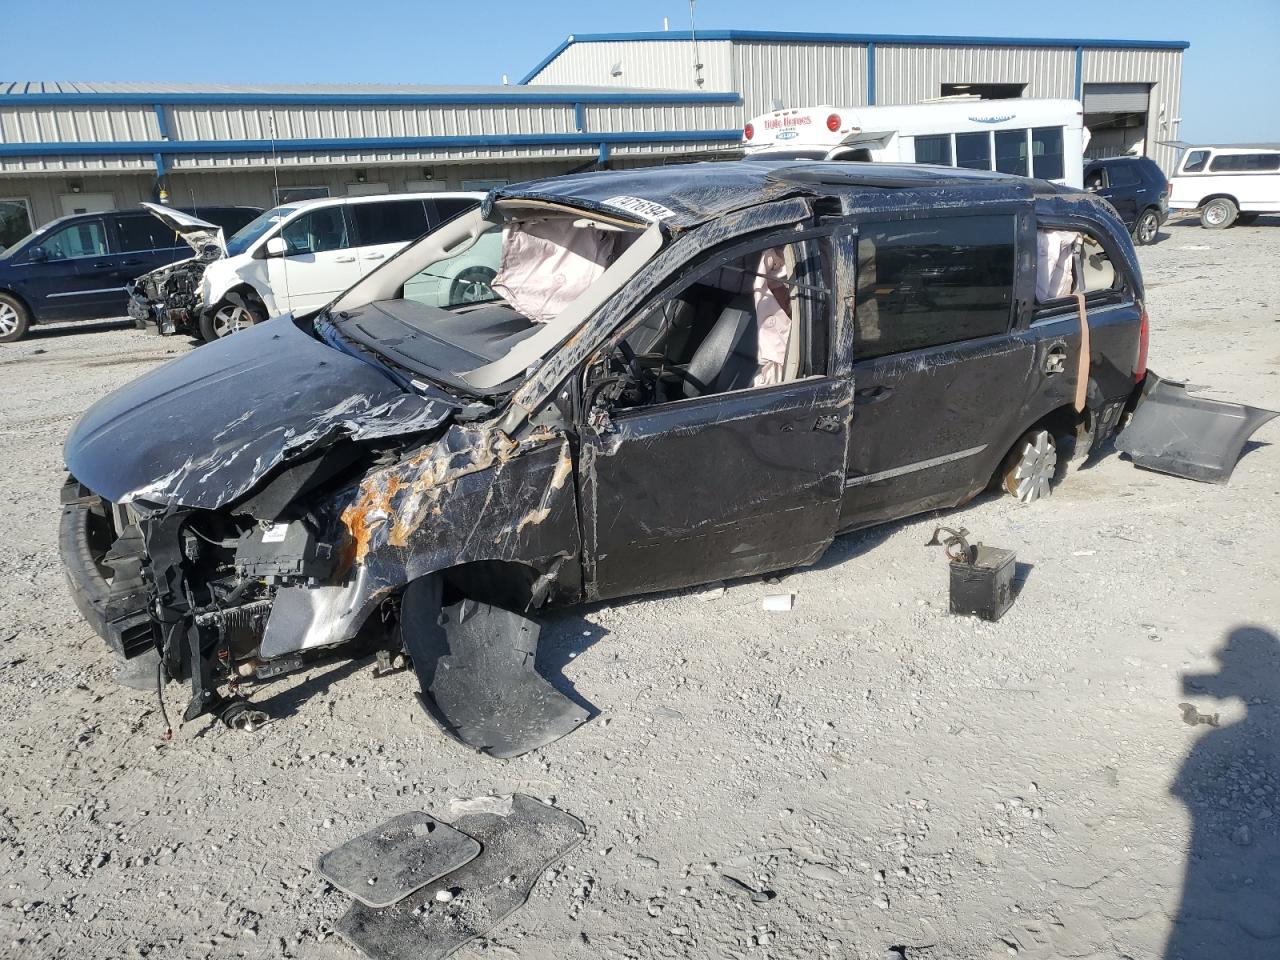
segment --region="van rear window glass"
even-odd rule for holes
[[[1264,172],[1280,170],[1280,153],[1264,154],[1236,154],[1218,155],[1214,157],[1210,164],[1210,171],[1215,172]]]
[[[1001,172],[1021,176],[1028,176],[1027,149],[1026,130],[1010,130],[995,132],[996,169]]]
[[[1033,128],[1031,132],[1033,163],[1033,176],[1044,179],[1054,180],[1064,178],[1063,128],[1059,127],[1050,127],[1046,128]]]
[[[365,246],[408,242],[426,233],[429,227],[423,201],[419,199],[398,201],[382,201],[350,204],[350,212],[355,223],[360,245]]]
[[[987,170],[991,169],[990,156],[990,140],[989,133],[963,133],[955,135],[956,153],[956,165],[963,168],[980,169]]]
[[[858,274],[855,303],[855,359],[869,358],[1004,333],[1010,328],[1015,270],[1015,218],[1008,214],[862,224],[858,242]]]
[[[952,166],[950,135],[939,135],[937,136],[916,136],[915,141],[915,163]]]

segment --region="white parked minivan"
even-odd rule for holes
[[[1235,223],[1248,224],[1264,213],[1280,213],[1280,144],[1193,146],[1186,148],[1171,180],[1168,206],[1170,210],[1199,210],[1201,226],[1211,229],[1223,229]]]
[[[226,241],[225,256],[207,265],[201,281],[200,333],[205,340],[218,339],[254,323],[285,312],[301,312],[321,307],[400,251],[406,244],[479,204],[484,193],[423,193],[323,198],[282,205],[265,212]],[[440,279],[433,294],[446,303],[463,301],[476,283],[488,281],[474,270],[465,277]]]

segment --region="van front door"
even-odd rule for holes
[[[320,208],[303,214],[281,227],[280,235],[287,245],[284,255],[271,257],[268,262],[268,274],[272,293],[278,312],[303,312],[323,306],[356,282],[361,276],[356,252],[351,243],[351,232],[341,205]]]
[[[623,356],[643,355],[645,368],[662,370],[649,403],[610,409],[603,429],[589,412],[582,433],[579,475],[587,590],[594,599],[663,590],[805,564],[820,556],[834,537],[844,481],[853,383],[846,370],[829,373],[826,350],[829,307],[818,242],[793,242],[794,233],[719,254],[662,297],[628,335]]]

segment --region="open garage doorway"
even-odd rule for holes
[[[1084,126],[1090,131],[1090,139],[1084,153],[1086,160],[1122,156],[1147,156],[1148,146],[1146,142],[1151,85],[1143,83],[1098,83],[1083,85]]]

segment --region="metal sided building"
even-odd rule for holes
[[[737,31],[665,32],[570,36],[517,84],[493,87],[285,86],[268,87],[0,82],[0,246],[12,243],[33,227],[65,214],[134,206],[141,200],[162,199],[178,207],[229,203],[259,206],[316,196],[488,187],[593,166],[624,166],[736,155],[746,119],[783,106],[910,104],[950,94],[1083,98],[1091,157],[1135,150],[1152,156],[1168,171],[1175,160],[1181,65],[1185,42],[822,34]]]
[[[206,87],[132,84],[0,83],[0,245],[10,244],[37,225],[66,214],[135,206],[141,201],[159,199],[162,185],[171,205],[183,207],[228,203],[260,206],[312,197],[431,190],[487,189],[495,184],[555,175],[586,166],[627,166],[711,155],[736,148],[743,115],[740,97],[734,92],[506,85],[493,87]]]
[[[969,94],[989,98],[1024,97],[1081,99],[1092,138],[1086,154],[1091,158],[1135,152],[1150,156],[1169,172],[1178,152],[1169,142],[1177,140],[1182,60],[1187,42],[1070,39],[831,34],[724,30],[718,31],[637,33],[571,36],[521,80],[522,84],[581,84],[738,92],[747,118],[776,109],[830,104],[837,106],[905,105],[950,95]]]

